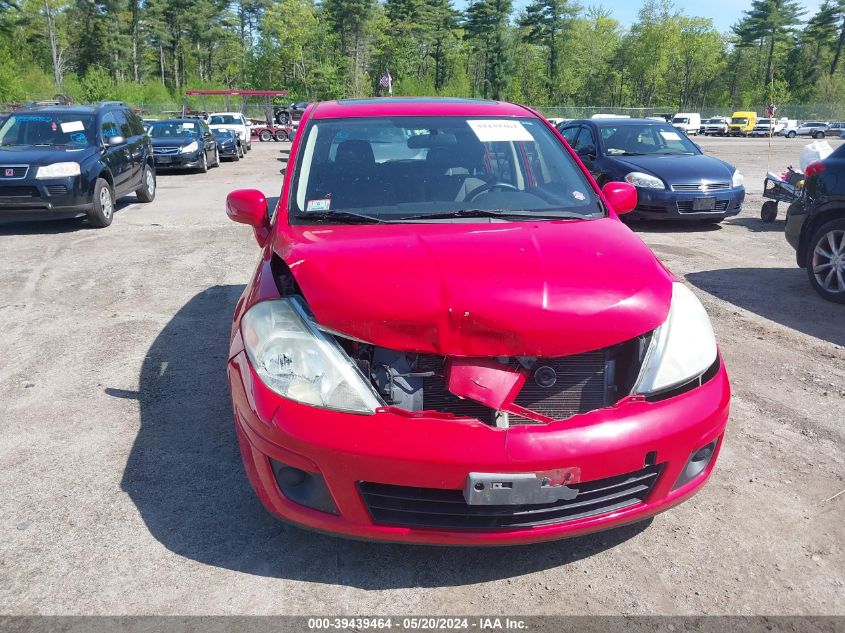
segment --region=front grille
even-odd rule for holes
[[[487,530],[521,528],[562,523],[624,509],[644,502],[658,479],[663,465],[646,466],[641,470],[608,478],[569,485],[579,492],[574,499],[538,505],[490,506],[471,506],[466,503],[461,490],[411,487],[359,481],[359,490],[374,522],[378,524],[413,527],[468,530]]]
[[[578,413],[590,411],[604,407],[608,404],[607,365],[608,356],[605,349],[576,356],[537,361],[535,369],[546,366],[554,369],[557,379],[553,387],[542,387],[535,381],[533,373],[529,376],[514,402],[520,406],[553,419],[567,418]]]
[[[0,186],[0,198],[25,198],[40,197],[37,188],[25,186]]]
[[[5,180],[22,179],[26,176],[30,166],[24,165],[0,165],[0,181]]]
[[[176,147],[153,147],[153,153],[157,155],[174,155],[178,153],[180,148]]]
[[[703,211],[697,211],[693,209],[693,200],[685,200],[683,201],[678,201],[677,205],[679,213],[698,213]],[[726,211],[729,205],[730,200],[724,199],[726,200],[717,200],[713,211]]]
[[[52,196],[61,195],[65,195],[67,192],[67,187],[64,185],[50,185],[46,187],[47,192]]]
[[[726,182],[716,183],[698,183],[682,184],[675,184],[671,185],[673,191],[684,192],[689,192],[700,191],[704,192],[715,191],[721,191],[731,189],[731,183]]]
[[[607,370],[609,353],[606,349],[573,356],[550,359],[538,359],[529,370],[525,383],[515,400],[515,404],[551,419],[560,420],[607,406],[611,395],[607,382],[608,378]],[[445,357],[421,355],[417,359],[415,372],[433,372],[435,375],[423,378],[423,410],[437,411],[463,417],[476,418],[488,423],[493,422],[494,410],[474,400],[461,398],[451,393],[447,388],[444,369]],[[554,369],[556,380],[553,386],[543,388],[535,381],[534,372],[544,366]],[[511,424],[531,424],[533,421],[511,414],[510,419]]]

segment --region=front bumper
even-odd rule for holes
[[[157,169],[193,169],[201,167],[201,151],[185,154],[154,154],[154,162]]]
[[[9,221],[40,219],[56,219],[72,217],[85,213],[91,209],[93,205],[90,193],[85,190],[79,177],[39,180],[31,178],[0,183],[0,220]]]
[[[659,220],[664,219],[678,220],[685,219],[695,220],[708,219],[723,219],[740,213],[745,196],[745,191],[744,187],[734,189],[706,192],[680,192],[667,189],[662,190],[637,188],[638,202],[636,209],[627,216],[633,219]],[[703,198],[715,198],[715,209],[711,211],[694,211],[695,200]]]
[[[228,374],[238,439],[248,478],[263,504],[275,515],[305,527],[355,538],[448,545],[503,545],[555,540],[643,520],[687,499],[705,483],[715,463],[728,417],[730,390],[724,368],[701,387],[662,402],[629,401],[548,425],[512,427],[506,431],[475,421],[404,415],[383,410],[372,416],[343,414],[303,405],[278,397],[263,386],[242,351],[229,361]],[[593,516],[531,527],[484,529],[436,529],[375,523],[358,487],[364,482],[454,491],[463,490],[469,472],[506,473],[530,473],[577,467],[581,482],[590,482],[640,470],[650,461],[660,466],[660,474],[647,496],[635,505]],[[322,476],[336,508],[336,513],[317,511],[288,499],[281,491],[269,459]],[[693,452],[715,440],[716,451],[704,472],[674,491],[673,486]]]
[[[238,151],[236,145],[218,145],[218,152],[220,157],[227,158],[238,156]]]

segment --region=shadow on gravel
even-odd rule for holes
[[[783,233],[785,229],[785,219],[783,219],[785,213],[785,209],[781,209],[780,216],[782,218],[770,223],[765,223],[759,218],[748,217],[725,220],[725,224],[733,226],[740,226],[745,228],[752,232],[770,232]]]
[[[7,235],[52,235],[76,232],[91,229],[84,217],[64,219],[40,219],[20,221],[0,222],[0,236]],[[133,194],[119,199],[114,207],[116,213],[128,206],[138,202]]]
[[[719,224],[697,221],[699,220],[675,221],[671,220],[657,221],[625,220],[625,222],[634,232],[651,233],[696,233],[718,231],[722,228]]]
[[[464,585],[520,575],[573,562],[614,547],[645,530],[649,521],[598,534],[547,544],[486,549],[446,548],[382,544],[343,540],[287,526],[267,513],[253,492],[244,473],[234,431],[225,370],[231,314],[243,286],[217,286],[200,293],[183,306],[156,338],[142,365],[139,394],[113,389],[105,390],[114,397],[139,398],[141,426],[129,456],[122,479],[122,488],[133,500],[152,535],[172,552],[203,563],[256,575],[375,589]]]
[[[806,271],[797,267],[787,268],[743,268],[725,269],[688,273],[685,277],[689,283],[723,300],[805,334],[839,345],[845,345],[845,324],[842,317],[842,306],[824,300],[816,294],[810,285]]]

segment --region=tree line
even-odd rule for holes
[[[65,93],[79,101],[122,99],[132,103],[182,103],[185,88],[289,89],[292,99],[305,100],[366,96],[379,93],[382,73],[391,73],[394,94],[464,96],[499,98],[537,105],[596,105],[610,107],[670,107],[679,111],[719,107],[734,109],[768,103],[835,103],[845,98],[845,0],[827,0],[811,15],[798,0],[755,0],[727,33],[718,32],[710,18],[686,15],[667,0],[645,0],[634,23],[625,29],[609,10],[600,6],[584,7],[570,0],[532,0],[517,12],[512,0],[470,0],[461,11],[449,0],[0,0],[0,103]]]

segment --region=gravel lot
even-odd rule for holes
[[[720,461],[709,485],[693,499],[647,523],[569,541],[508,549],[444,549],[349,542],[285,527],[265,513],[245,480],[235,442],[224,370],[231,310],[259,255],[249,229],[227,221],[223,206],[226,193],[234,188],[257,187],[274,196],[280,190],[280,144],[257,144],[245,160],[199,175],[160,175],[157,201],[147,206],[125,198],[111,228],[95,231],[75,222],[0,226],[0,351],[0,532],[0,614],[649,614],[845,614],[845,494],[830,499],[845,488],[845,308],[826,303],[814,294],[783,237],[783,221],[764,226],[759,219],[763,174],[796,163],[804,140],[773,139],[771,160],[766,139],[700,139],[706,152],[736,163],[745,174],[749,193],[743,213],[719,227],[648,224],[634,227],[672,271],[686,278],[710,312],[734,385],[733,413]]]

